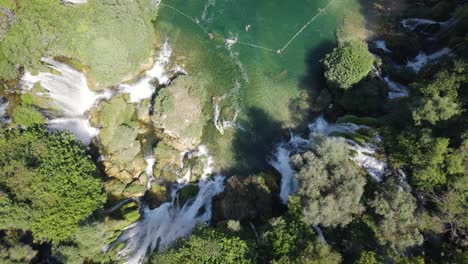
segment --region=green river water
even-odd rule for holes
[[[358,5],[356,0],[336,0],[322,13],[319,9],[329,5],[330,0],[293,0],[281,1],[259,0],[163,0],[159,14],[155,24],[160,40],[167,39],[173,49],[175,60],[184,62],[184,67],[195,80],[194,86],[204,101],[204,111],[207,120],[213,117],[213,99],[226,94],[221,104],[221,117],[227,119],[232,118],[236,110],[240,111],[238,122],[240,129],[226,129],[223,136],[216,130],[213,121],[208,121],[204,131],[203,143],[207,145],[214,156],[219,170],[237,173],[254,172],[264,168],[273,144],[279,140],[285,128],[297,128],[307,122],[309,105],[310,91],[324,84],[320,77],[320,60],[336,43],[336,29],[342,22],[347,11]],[[280,55],[273,51],[280,49],[314,16],[316,17]],[[272,51],[237,43],[228,48],[223,40],[236,38],[240,41],[270,48]],[[213,40],[202,28],[214,35]]]

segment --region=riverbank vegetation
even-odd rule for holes
[[[255,152],[268,152],[273,136],[252,141],[243,138],[229,143],[235,162],[242,164],[224,181],[224,189],[207,208],[205,204],[192,214],[200,215],[212,210],[211,221],[197,225],[189,237],[181,237],[165,248],[160,248],[161,238],[154,243],[155,252],[147,257],[146,263],[262,263],[291,264],[468,263],[468,55],[467,51],[468,7],[463,1],[368,1],[361,2],[369,15],[387,13],[367,30],[375,31],[366,38],[347,31],[366,26],[361,20],[336,32],[344,37],[319,61],[321,86],[314,88],[317,96],[310,99],[310,111],[299,116],[318,116],[330,124],[347,126],[345,130],[318,135],[312,126],[301,135],[286,133],[291,137],[306,137],[295,145],[279,144],[294,177],[289,198],[284,201],[278,196],[283,190],[281,175],[275,170],[285,169],[286,164],[269,166],[266,158]],[[220,102],[222,114],[237,115],[237,109],[221,106],[224,96],[212,95],[195,76],[181,77],[168,86],[158,88],[152,100],[146,99],[139,104],[130,104],[128,95],[116,95],[91,111],[91,122],[100,129],[97,142],[106,146],[110,153],[99,153],[96,146],[86,147],[70,133],[49,131],[43,114],[24,93],[9,115],[11,122],[0,127],[0,263],[120,263],[122,244],[112,245],[129,225],[139,220],[153,220],[150,211],[174,196],[171,218],[177,216],[181,207],[188,209],[203,189],[193,181],[210,167],[211,157],[201,150],[179,153],[167,138],[147,137],[157,129],[166,129],[196,139],[194,145],[210,137],[202,123],[213,121],[203,111],[213,113],[213,102]],[[15,79],[26,69],[36,71],[42,68],[40,57],[61,55],[73,59],[75,67],[83,70],[96,89],[119,83],[128,74],[136,71],[151,54],[155,35],[152,23],[155,14],[148,1],[89,0],[88,4],[67,6],[51,0],[0,0],[0,58],[0,79]],[[278,125],[260,110],[252,109],[252,115],[256,120],[251,127],[236,127],[231,134],[258,132],[260,138],[266,129],[281,133]],[[366,155],[384,162],[384,174],[375,177],[356,159]],[[183,173],[189,178],[185,186],[177,191],[167,185]],[[399,22],[406,18],[436,19],[434,22],[417,20],[409,27]],[[430,56],[444,48],[450,49],[444,56]],[[373,146],[373,154],[359,149],[365,146]],[[111,163],[95,161],[107,154]],[[227,86],[229,96],[236,96],[237,90]],[[125,182],[107,176],[121,174]],[[220,67],[216,74],[226,75],[225,69]],[[152,157],[154,165],[144,169]],[[195,224],[181,221],[180,227]]]

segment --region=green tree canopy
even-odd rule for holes
[[[368,47],[366,43],[362,41],[350,41],[341,43],[330,53],[325,56],[323,63],[325,70],[325,77],[332,86],[347,89],[360,81],[369,74],[372,69],[372,66],[375,60],[374,56],[368,51]]]
[[[250,254],[249,248],[246,242],[237,237],[229,236],[211,229],[200,227],[197,228],[190,237],[185,240],[181,240],[178,245],[171,249],[169,249],[160,254],[157,253],[153,255],[151,263],[164,264],[178,264],[180,263],[195,264],[201,263],[212,264],[224,263],[229,264],[237,264],[254,263],[252,256]]]
[[[344,139],[317,137],[312,145],[312,149],[302,154],[295,155],[290,159],[298,172],[296,176],[299,181],[299,187],[298,194],[304,207],[303,206],[304,221],[309,224],[328,226],[342,226],[346,225],[352,221],[353,215],[359,212],[361,208],[360,200],[364,190],[365,179],[356,166],[349,158],[349,154]]]
[[[431,190],[435,187],[446,183],[448,175],[454,175],[462,172],[463,168],[460,156],[460,152],[454,152],[449,146],[449,140],[446,138],[441,138],[433,137],[430,130],[425,129],[417,133],[406,132],[399,135],[395,146],[390,149],[392,159],[397,162],[402,162],[408,165],[410,174],[410,183],[419,190]]]
[[[65,240],[77,227],[78,223],[88,217],[93,211],[102,206],[105,201],[102,182],[96,178],[97,170],[89,155],[86,148],[74,138],[73,134],[60,132],[48,133],[45,127],[36,126],[23,130],[19,129],[5,130],[0,127],[0,227],[7,229],[31,230],[35,241],[51,241],[55,243]]]
[[[371,207],[375,210],[375,214],[377,215],[375,228],[377,233],[376,235],[383,245],[388,245],[398,250],[403,251],[409,247],[422,244],[423,238],[418,229],[417,222],[415,216],[416,204],[416,200],[410,192],[410,187],[404,183],[399,184],[395,179],[391,178],[382,184],[374,200],[370,202]]]

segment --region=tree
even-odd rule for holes
[[[20,129],[5,130],[0,128],[0,205],[0,227],[7,229],[15,229],[30,230],[36,242],[50,241],[56,243],[65,240],[76,230],[78,223],[88,217],[93,211],[102,206],[106,198],[101,180],[97,178],[97,169],[87,152],[87,148],[77,141],[72,134],[61,132],[49,133],[43,126],[34,126],[24,130]]]
[[[374,200],[370,202],[370,206],[374,209],[376,216],[375,223],[376,235],[381,243],[385,246],[388,245],[399,251],[404,251],[409,247],[422,244],[423,238],[418,229],[417,222],[415,216],[416,204],[416,200],[410,192],[410,187],[404,183],[399,184],[396,179],[390,178],[382,185]]]
[[[414,121],[416,125],[421,125],[423,121],[427,121],[434,126],[437,122],[447,120],[456,115],[460,113],[460,108],[458,104],[447,97],[442,97],[436,96],[432,98],[424,98],[420,100],[419,105],[412,112],[412,116]]]
[[[250,253],[249,248],[246,242],[237,237],[227,235],[208,228],[198,227],[186,241],[179,241],[178,245],[159,254],[158,253],[154,254],[151,260],[151,263],[163,264],[168,264],[172,263],[176,264],[183,263],[194,264],[198,263],[213,264],[217,263],[236,264],[255,263]]]
[[[372,251],[366,251],[362,252],[358,259],[353,263],[357,264],[378,264],[382,263],[379,259],[376,253]]]
[[[342,259],[340,254],[332,250],[331,247],[321,242],[317,237],[316,239],[311,241],[307,241],[305,249],[296,255],[292,257],[283,257],[276,261],[272,261],[273,264],[340,264]]]
[[[445,184],[449,175],[454,175],[462,172],[463,168],[458,152],[454,152],[449,146],[449,140],[446,138],[433,137],[431,130],[425,129],[419,132],[413,132],[407,131],[399,135],[395,146],[390,146],[390,151],[394,163],[402,163],[408,165],[408,169],[410,173],[410,183],[420,191],[428,191],[438,186]]]
[[[303,205],[303,209],[304,221],[308,224],[330,226],[344,226],[351,222],[354,214],[358,213],[361,209],[360,199],[363,193],[365,183],[365,179],[356,166],[349,158],[348,150],[344,139],[319,137],[315,138],[310,150],[302,154],[297,154],[291,158],[292,163],[298,172],[296,176],[299,181],[299,187],[298,194]]]
[[[369,74],[372,69],[372,66],[375,60],[374,56],[368,51],[368,47],[366,43],[362,41],[350,41],[341,43],[330,53],[325,56],[323,63],[325,70],[325,77],[330,84],[334,87],[338,87],[343,89],[347,89],[360,81]]]

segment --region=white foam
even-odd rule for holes
[[[68,131],[74,134],[78,140],[82,142],[88,146],[91,142],[92,138],[96,137],[99,133],[99,129],[95,128],[91,126],[89,120],[82,118],[68,118],[59,118],[47,121],[48,129],[54,131]]]
[[[378,41],[374,41],[374,43],[375,47],[382,50],[387,53],[392,53],[390,52],[392,51],[387,48],[385,40],[376,40]]]
[[[144,99],[149,98],[152,96],[156,89],[151,82],[154,78],[158,79],[160,85],[167,84],[170,82],[169,75],[167,71],[167,67],[170,62],[170,59],[172,55],[172,50],[169,44],[168,40],[166,40],[163,45],[156,57],[155,62],[153,66],[150,70],[146,71],[144,75],[135,82],[131,84],[120,84],[121,93],[125,93],[130,94],[130,102],[139,102]],[[181,67],[179,70],[185,72]]]
[[[440,50],[433,53],[429,55],[422,51],[413,59],[408,62],[406,66],[412,69],[416,72],[419,72],[427,63],[431,61],[439,58],[446,55],[450,55],[452,51],[448,48],[444,48]]]
[[[30,72],[26,71],[22,78],[23,85],[27,90],[31,90],[36,83],[40,83],[41,86],[47,90],[46,95],[50,97],[53,101],[54,106],[63,113],[66,117],[76,117],[81,116],[88,110],[96,104],[98,100],[109,98],[112,96],[112,92],[108,90],[102,93],[96,93],[91,91],[88,86],[84,74],[65,64],[49,58],[43,58],[42,61],[46,62],[50,68],[61,73],[59,74],[50,73],[48,72],[44,73],[42,72],[35,76],[33,76]]]
[[[144,262],[147,255],[152,253],[156,248],[160,251],[165,249],[171,245],[176,239],[188,236],[196,225],[201,224],[206,224],[211,220],[212,210],[212,199],[224,190],[224,176],[217,176],[212,180],[206,179],[199,182],[199,191],[196,197],[188,201],[180,208],[177,195],[174,191],[172,201],[163,204],[159,207],[153,210],[149,209],[146,205],[143,209],[142,219],[135,223],[125,228],[123,234],[116,240],[102,250],[107,251],[110,247],[121,243],[125,243],[124,247],[118,252],[119,256],[125,259],[125,263],[134,264],[139,264]]]
[[[0,123],[5,123],[6,121],[5,114],[6,116],[6,110],[8,109],[9,103],[6,99],[0,96]]]
[[[424,25],[431,25],[436,24],[443,25],[447,23],[445,22],[439,22],[432,20],[428,19],[412,18],[407,18],[409,19],[404,19],[400,22],[402,26],[412,31],[416,29],[418,27]]]
[[[145,157],[145,162],[146,160],[147,166],[145,171],[146,173],[148,178],[147,187],[148,190],[151,189],[151,185],[155,180],[154,176],[154,172],[155,156],[152,154]]]
[[[409,93],[409,91],[408,87],[396,82],[392,80],[391,80],[388,76],[383,78],[388,85],[389,90],[388,91],[388,98],[391,99],[406,97],[408,97]]]

